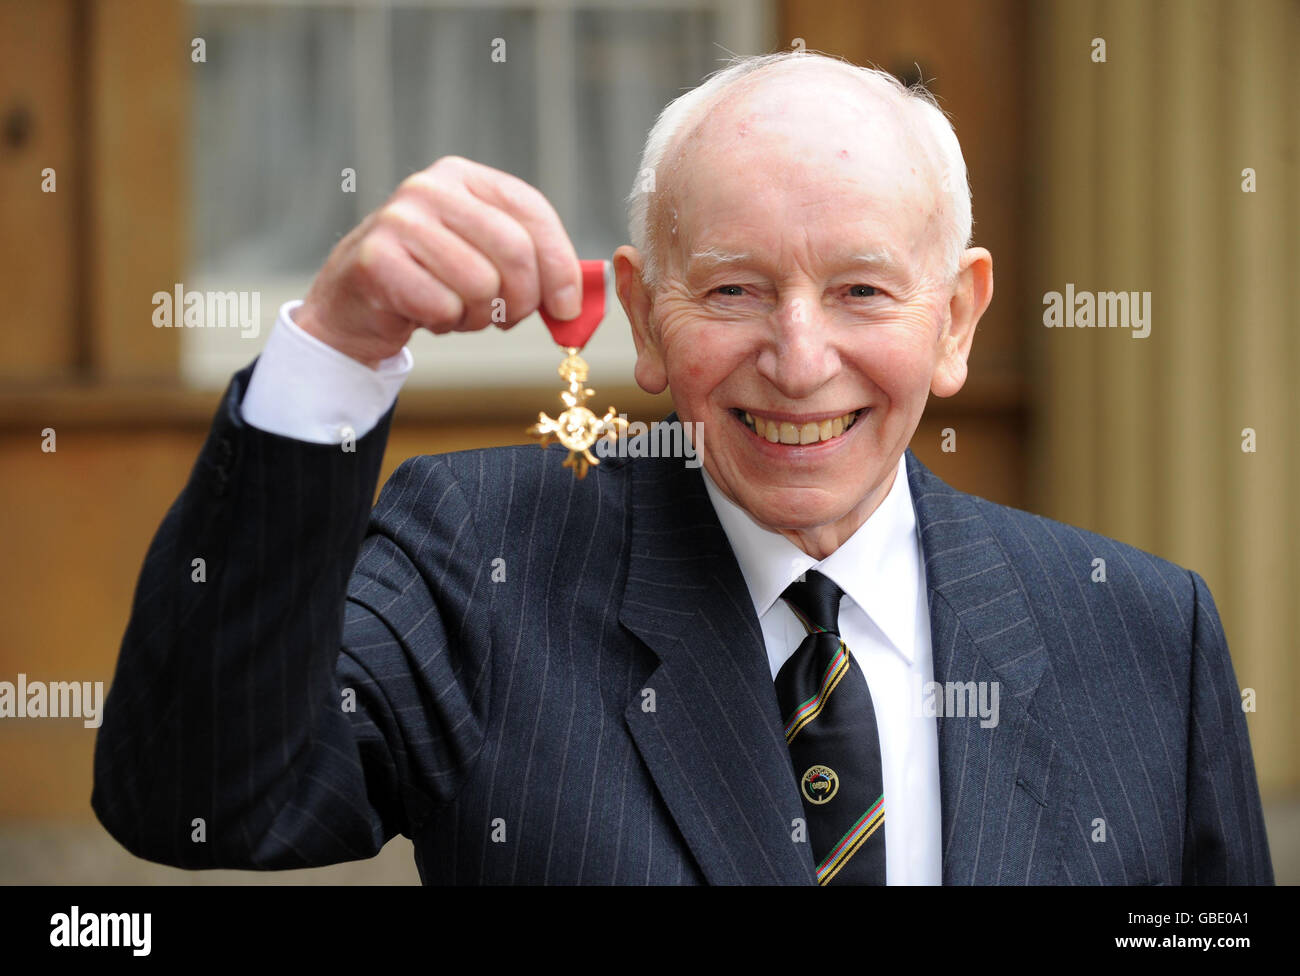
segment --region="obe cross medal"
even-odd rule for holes
[[[540,312],[554,339],[567,353],[558,370],[560,376],[568,382],[568,388],[559,395],[567,408],[555,419],[540,411],[538,422],[526,432],[539,438],[543,449],[556,439],[570,451],[562,466],[573,468],[576,479],[584,479],[590,466],[598,465],[599,461],[589,450],[602,438],[613,441],[627,429],[627,421],[620,417],[612,405],[601,418],[584,405],[595,391],[585,386],[590,367],[579,353],[604,316],[606,261],[582,261],[583,287],[582,311],[576,319],[566,321],[553,318],[543,308]]]

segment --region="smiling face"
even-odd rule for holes
[[[819,68],[814,84],[806,72],[777,72],[726,96],[671,151],[658,212],[663,275],[652,291],[640,284],[640,253],[623,247],[616,256],[620,293],[637,337],[637,381],[652,393],[669,386],[681,421],[704,423],[703,465],[722,492],[765,528],[784,533],[816,558],[823,558],[863,523],[888,492],[899,460],[919,422],[928,394],[950,395],[962,386],[973,325],[990,296],[979,289],[980,267],[988,252],[968,251],[955,282],[941,266],[941,201],[934,167],[900,105],[866,91],[859,81]]]

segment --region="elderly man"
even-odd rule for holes
[[[397,389],[411,364],[405,345],[414,329],[482,330],[502,297],[510,325],[541,306],[562,319],[577,314],[581,279],[575,253],[550,205],[519,180],[462,159],[444,159],[404,182],[389,201],[337,245],[301,304],[287,305],[261,359],[234,379],[186,490],[166,517],[146,561],[96,752],[94,808],[113,835],[138,855],[186,867],[298,867],[372,856],[397,832],[413,838],[422,879],[437,883],[1265,883],[1273,879],[1250,751],[1232,668],[1210,594],[1199,576],[1118,543],[955,492],[906,451],[928,397],[960,390],[976,325],[992,296],[991,255],[968,245],[971,219],[964,164],[951,126],[927,97],[882,74],[810,54],[744,59],[666,108],[643,155],[656,189],[632,195],[632,246],[615,253],[618,292],[634,329],[639,385],[671,393],[686,430],[702,430],[703,471],[670,457],[609,458],[577,482],[558,451],[524,447],[415,458],[402,465],[369,511]],[[1107,559],[1108,583],[1091,582],[1093,559]],[[209,565],[205,584],[190,578],[195,556]],[[356,431],[355,451],[338,447],[342,428]]]

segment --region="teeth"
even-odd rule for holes
[[[759,436],[771,443],[780,443],[790,445],[804,445],[813,444],[840,436],[851,427],[856,419],[857,413],[853,412],[828,420],[797,425],[789,422],[770,421],[744,411],[743,416],[746,424]]]

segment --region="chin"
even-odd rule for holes
[[[741,507],[763,526],[774,531],[809,530],[837,522],[849,514],[842,505],[826,497],[826,492],[820,489],[773,489],[759,494],[740,498]]]

